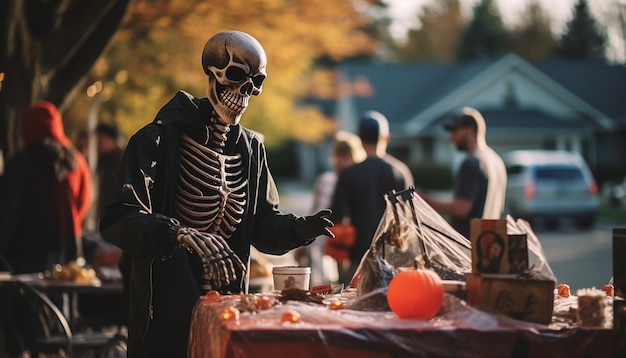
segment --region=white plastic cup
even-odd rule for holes
[[[311,270],[311,268],[307,266],[280,266],[278,267],[274,267],[272,271],[274,282],[274,289],[282,291],[282,290],[295,288],[303,290],[309,290]]]

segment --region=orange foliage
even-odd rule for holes
[[[298,99],[311,93],[312,86],[319,86],[320,82],[313,80],[314,61],[321,57],[337,60],[354,55],[372,53],[375,49],[373,40],[362,30],[366,25],[363,18],[350,1],[320,0],[232,0],[219,2],[194,0],[134,0],[122,29],[117,35],[111,51],[105,58],[108,70],[104,76],[93,75],[94,79],[111,84],[112,91],[100,114],[101,120],[118,123],[127,137],[151,120],[159,109],[178,90],[185,90],[198,97],[204,97],[206,80],[200,64],[200,54],[207,39],[218,31],[239,30],[249,33],[260,41],[268,56],[268,76],[261,96],[252,99],[250,107],[242,119],[243,125],[264,134],[269,147],[291,137],[314,142],[336,129],[331,121],[315,108],[300,108],[295,105]],[[119,72],[127,74],[125,83],[115,82]],[[320,84],[332,86],[332,82],[327,81]]]

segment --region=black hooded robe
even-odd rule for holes
[[[101,225],[104,237],[122,248],[132,259],[129,282],[130,288],[128,357],[186,357],[193,308],[201,293],[201,264],[198,255],[178,246],[174,238],[169,218],[175,216],[174,199],[178,179],[180,135],[183,131],[202,143],[208,134],[206,129],[212,108],[207,99],[198,99],[180,90],[159,112],[154,121],[141,129],[129,140],[121,166],[121,186],[115,195],[109,198]],[[241,153],[244,171],[248,181],[245,212],[232,237],[226,241],[244,263],[248,262],[251,244],[264,253],[279,255],[304,244],[297,237],[294,227],[295,216],[278,212],[278,192],[268,167],[265,149],[257,135],[240,125],[231,126],[224,152],[228,154]],[[243,280],[223,289],[222,293],[238,293],[245,289]]]

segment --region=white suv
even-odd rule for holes
[[[523,218],[531,222],[542,221],[547,224],[558,224],[560,218],[571,218],[579,228],[591,228],[595,223],[599,202],[597,185],[585,160],[577,153],[552,150],[519,150],[506,153],[502,156],[508,173],[505,211],[515,217]]]

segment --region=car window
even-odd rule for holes
[[[535,176],[537,180],[554,180],[563,181],[584,180],[583,174],[579,168],[575,167],[564,167],[560,166],[558,167],[541,167],[537,168],[535,172]]]
[[[507,174],[510,175],[514,175],[522,173],[524,171],[524,167],[521,165],[512,165],[507,168]]]

